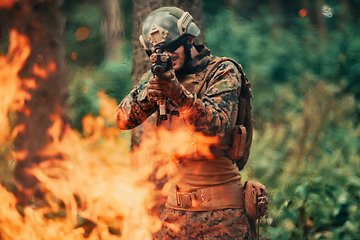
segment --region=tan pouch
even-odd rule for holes
[[[242,125],[236,125],[233,130],[232,135],[232,145],[228,152],[231,159],[234,160],[240,160],[244,155],[245,144],[247,136],[246,128]]]
[[[265,214],[267,218],[268,216],[268,209],[267,211],[269,200],[267,196],[267,191],[265,187],[265,186],[258,182],[251,180],[248,181],[246,181],[244,185],[245,189],[245,205],[246,213],[249,219],[254,220],[261,219]]]

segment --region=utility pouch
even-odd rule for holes
[[[244,200],[246,213],[249,220],[250,227],[252,234],[252,240],[255,240],[257,234],[257,239],[259,239],[260,231],[260,222],[261,218],[265,215],[266,221],[268,217],[268,206],[269,200],[267,196],[267,191],[264,185],[263,185],[258,182],[251,180],[245,182],[244,186],[245,198]],[[256,220],[258,221],[257,228],[256,227]],[[267,225],[267,220],[266,223]]]
[[[232,133],[232,145],[228,152],[231,159],[234,160],[239,160],[244,156],[244,152],[247,135],[246,128],[242,125],[235,125],[235,126]]]
[[[251,180],[247,181],[246,181],[244,185],[245,189],[245,208],[247,216],[249,219],[254,220],[261,219],[265,214],[267,219],[268,215],[268,206],[269,200],[267,196],[267,191],[265,187],[265,186],[258,182]]]

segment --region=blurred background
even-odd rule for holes
[[[141,50],[138,42],[140,23],[151,10],[161,6],[176,5],[190,12],[203,32],[196,43],[205,43],[213,55],[231,57],[240,63],[252,85],[253,101],[253,117],[256,122],[253,144],[249,161],[242,173],[244,180],[255,179],[267,186],[270,197],[268,226],[262,221],[261,235],[263,239],[360,239],[360,35],[360,0],[354,0],[295,0],[245,1],[225,0],[181,1],[81,0],[62,0],[59,4],[64,23],[63,40],[66,75],[69,92],[68,104],[71,126],[85,136],[87,132],[82,123],[85,116],[100,117],[100,91],[118,103],[126,96],[149,65],[148,59]],[[2,34],[1,50],[5,53],[8,43],[6,36]],[[122,133],[128,140],[132,134]]]

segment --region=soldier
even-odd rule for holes
[[[243,73],[230,61],[224,61],[214,66],[216,57],[212,56],[209,49],[204,45],[194,45],[194,38],[199,36],[200,30],[192,20],[191,15],[176,7],[164,7],[154,11],[144,21],[140,41],[144,49],[150,57],[158,48],[170,56],[173,67],[158,77],[150,70],[140,79],[139,83],[119,105],[116,111],[116,121],[119,128],[124,129],[131,129],[142,123],[151,115],[159,110],[159,99],[166,99],[165,120],[158,115],[158,125],[162,125],[171,130],[175,130],[180,127],[192,126],[194,130],[207,136],[215,136],[224,140],[212,148],[214,156],[211,160],[206,156],[199,154],[192,154],[188,156],[183,156],[169,164],[168,174],[170,185],[166,206],[161,215],[163,225],[161,229],[156,235],[155,239],[250,239],[250,229],[249,222],[244,209],[244,198],[240,172],[236,164],[223,149],[228,149],[230,136],[235,124],[238,113],[238,101],[241,88],[241,77]]]

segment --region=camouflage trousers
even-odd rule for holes
[[[250,225],[244,209],[238,209],[236,208],[207,211],[188,211],[176,210],[166,207],[161,215],[162,225],[161,231],[157,232],[154,239],[158,240],[167,239],[204,239],[208,240],[217,239],[229,239],[250,240]]]

